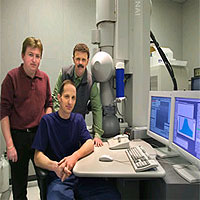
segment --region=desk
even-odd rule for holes
[[[200,199],[200,184],[190,184],[177,174],[173,169],[172,164],[176,164],[184,162],[182,158],[177,158],[163,159],[159,160],[159,166],[156,171],[144,172],[135,172],[126,155],[124,150],[109,150],[107,142],[106,144],[105,142],[103,147],[96,147],[93,153],[86,157],[78,161],[73,170],[74,174],[78,176],[85,177],[110,177],[116,178],[115,180],[118,188],[122,196],[122,200],[133,200],[131,199],[140,200],[170,200],[174,199],[179,200],[195,200]],[[147,152],[152,155],[155,155],[155,150],[148,143],[141,140],[135,140],[130,142],[130,146],[142,145]],[[116,160],[124,161],[120,162],[114,161],[105,163],[98,160],[101,155],[108,154]]]
[[[153,178],[164,177],[165,175],[165,171],[158,162],[158,165],[157,170],[153,170],[142,172],[135,172],[135,171],[128,158],[126,154],[124,149],[118,150],[110,150],[107,142],[104,142],[104,145],[101,147],[95,147],[94,152],[92,153],[88,156],[78,161],[73,170],[73,172],[76,176],[83,177],[110,177],[135,178]],[[130,147],[135,146],[141,145],[150,155],[155,156],[155,150],[149,144],[142,140],[133,140],[135,141],[130,141]],[[103,162],[99,161],[99,157],[104,154],[110,155],[113,159],[114,160],[111,162]]]
[[[191,184],[178,175],[173,168],[173,164],[188,164],[188,162],[181,157],[176,157],[172,158],[169,158],[159,159],[159,161],[162,166],[165,170],[166,172],[166,176],[161,179],[147,180],[142,180],[140,183],[140,190],[144,192],[140,194],[140,199],[164,200],[199,200],[200,198],[200,183],[195,183]],[[158,190],[159,187],[159,192]]]

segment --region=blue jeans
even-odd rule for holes
[[[120,200],[121,198],[120,194],[118,191],[111,182],[103,178],[81,178],[77,177],[72,174],[71,176],[67,178],[64,182],[61,182],[60,179],[56,179],[51,182],[48,186],[47,199],[50,200],[62,200],[60,199],[68,200],[72,200],[76,199],[83,200],[110,200],[108,199],[116,200]]]

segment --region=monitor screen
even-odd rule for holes
[[[171,108],[171,93],[173,92],[154,91],[150,91],[149,96],[149,104],[148,123],[148,129],[147,134],[157,140],[166,145],[170,144],[169,143],[170,120]]]
[[[168,148],[170,145],[172,134],[171,135],[172,129],[171,124],[171,120],[172,112],[171,114],[172,100],[172,91],[150,91],[149,96],[149,103],[148,122],[147,135],[148,135],[163,144],[167,146],[167,148],[159,148],[155,149],[159,151],[157,151],[158,156],[162,157],[171,157],[173,155],[169,156],[166,154],[169,153],[170,148],[169,150]],[[160,151],[160,150],[164,151],[162,153],[163,155],[161,156]]]
[[[191,91],[189,96],[185,94],[181,92],[182,93],[175,93],[175,103],[174,114],[173,143],[178,147],[181,152],[185,152],[187,156],[185,157],[190,160],[193,158],[199,160],[200,160],[200,92]]]
[[[153,96],[151,97],[151,101],[150,120],[150,131],[168,140],[169,138],[170,119],[171,100],[171,98],[170,97]]]
[[[200,90],[200,77],[192,77],[191,80],[191,90]]]

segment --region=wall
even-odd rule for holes
[[[172,50],[174,54],[174,58],[178,60],[184,60],[188,61],[187,67],[188,71],[188,80],[193,76],[193,68],[196,66],[200,66],[200,16],[200,6],[199,0],[187,0],[183,3],[179,3],[173,0],[152,0],[152,4],[153,4],[152,8],[151,23],[151,29],[156,37],[161,47],[168,47]]]
[[[182,29],[183,33],[183,56],[187,61],[188,59],[189,72],[191,78],[194,75],[193,70],[193,68],[199,66],[200,68],[200,1],[198,0],[189,0],[184,4],[183,9],[183,25]]]
[[[151,27],[151,31],[152,31],[161,47],[166,47],[170,48],[173,52],[174,54],[174,58],[180,60],[184,59],[182,57],[182,4],[177,3],[170,0],[152,0],[152,4]]]
[[[95,28],[96,14],[96,0],[38,0],[31,1],[21,0],[0,0],[1,4],[1,20],[0,18],[2,34],[0,38],[1,40],[1,69],[0,82],[2,83],[3,80],[8,71],[13,68],[19,66],[22,61],[21,58],[21,47],[24,39],[29,36],[34,36],[41,39],[44,47],[44,51],[43,58],[41,62],[40,69],[46,72],[50,76],[51,89],[53,90],[59,71],[63,66],[72,64],[72,50],[76,43],[82,42],[87,43],[92,53],[91,34],[91,30]],[[1,153],[5,150],[5,146],[3,138],[1,133],[0,139]]]
[[[53,89],[60,68],[64,65],[68,65],[72,63],[72,50],[75,44],[79,42],[86,42],[90,48],[92,47],[90,37],[91,30],[95,27],[95,0],[39,0],[31,1],[19,0],[15,1],[11,0],[2,0],[2,46],[4,50],[2,53],[2,58],[1,62],[3,66],[1,77],[1,81],[10,69],[19,65],[21,61],[21,46],[24,39],[29,36],[39,37],[42,41],[44,46],[44,53],[40,69],[48,73],[51,82],[51,86]]]

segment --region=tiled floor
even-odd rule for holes
[[[39,189],[37,185],[37,182],[35,181],[31,181],[30,183],[29,181],[28,187],[27,198],[30,200],[38,200],[40,199],[39,194]],[[13,200],[12,196],[11,187],[10,190],[1,195],[0,196],[0,200]]]

